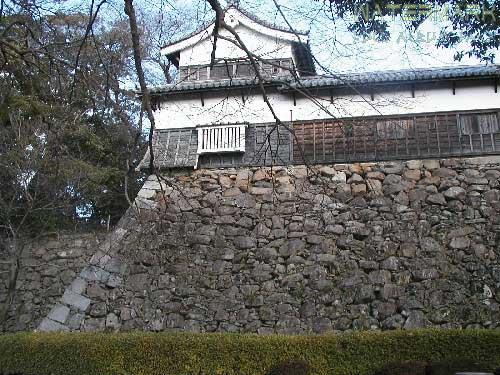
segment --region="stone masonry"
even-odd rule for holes
[[[315,166],[308,170],[305,166],[185,171],[148,179],[135,201],[140,210],[130,210],[107,242],[99,247],[90,261],[74,279],[39,325],[39,330],[179,330],[209,332],[308,333],[369,329],[404,329],[433,326],[445,328],[497,328],[500,324],[500,157]]]
[[[36,328],[41,318],[48,314],[50,309],[56,302],[86,264],[99,246],[105,242],[106,234],[97,232],[91,233],[60,233],[48,235],[36,240],[30,240],[26,245],[19,263],[20,267],[15,296],[8,315],[6,327],[8,331],[31,330]],[[12,258],[6,248],[0,248],[0,305],[5,303],[7,296],[7,287]]]

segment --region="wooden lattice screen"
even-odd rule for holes
[[[500,153],[500,112],[491,111],[478,113],[451,113],[379,118],[298,122],[293,124],[295,142],[293,146],[293,161],[298,164],[305,157],[308,162],[339,162],[420,158]]]

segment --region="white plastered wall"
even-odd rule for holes
[[[334,93],[332,105],[328,91],[321,92],[322,96],[315,96],[316,103],[309,98],[297,95],[295,106],[292,94],[270,91],[269,98],[277,115],[285,122],[291,119],[295,121],[341,117],[410,114],[434,112],[476,110],[500,108],[500,93],[494,93],[493,82],[485,81],[457,82],[455,96],[450,83],[417,85],[414,99],[410,87],[401,86],[374,91],[374,100],[372,101],[369,93],[351,95]],[[273,122],[274,118],[263,100],[261,93],[257,90],[249,92],[247,88],[242,99],[242,91],[234,90],[203,94],[204,107],[199,94],[170,96],[160,104],[160,108],[155,113],[157,129],[189,127],[202,125],[244,122],[255,123]]]
[[[292,58],[291,45],[289,41],[266,35],[257,32],[240,23],[234,28],[244,43],[248,48],[253,53],[264,59],[271,59]],[[180,52],[180,66],[202,65],[206,65],[210,64],[211,55],[213,47],[213,39],[206,37],[193,46],[186,48]],[[218,39],[216,51],[216,59],[228,59],[247,58],[246,53],[231,42],[223,39]],[[233,35],[224,29],[219,32],[222,36],[234,39]]]

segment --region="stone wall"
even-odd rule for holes
[[[13,302],[9,311],[6,326],[7,331],[31,330],[37,327],[40,320],[48,313],[50,308],[60,297],[65,289],[88,262],[91,256],[99,245],[104,241],[105,235],[101,233],[71,233],[47,235],[36,240],[31,240],[26,242],[19,264],[19,273]],[[8,246],[4,244],[0,249],[0,305],[5,304],[7,297],[8,280],[10,275],[13,258]]]
[[[230,331],[269,333],[314,333],[363,329],[388,329],[426,327],[475,327],[494,328],[500,325],[500,158],[475,158],[363,164],[315,166],[312,171],[305,167],[202,170],[180,172],[161,177],[150,176],[136,199],[141,213],[129,212],[114,233],[108,247],[98,250],[39,327],[43,330],[149,330]]]

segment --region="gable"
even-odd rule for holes
[[[307,43],[307,34],[303,32],[295,32],[271,25],[238,8],[231,7],[225,11],[224,18],[227,24],[234,28],[249,50],[262,57],[270,59],[277,58],[292,58],[291,48],[292,44]],[[162,48],[161,53],[173,61],[177,65],[185,66],[194,65],[201,65],[209,63],[213,46],[212,37],[214,21],[200,30],[180,40]],[[246,54],[230,42],[219,38],[216,53],[216,58],[221,59],[245,58]],[[225,30],[220,30],[220,34],[232,38],[232,34]]]
[[[291,45],[292,42],[257,32],[243,24],[239,24],[234,28],[248,49],[260,57],[268,59],[292,58]],[[180,66],[188,66],[209,64],[213,47],[212,39],[207,36],[196,43],[180,51]],[[229,59],[240,59],[247,58],[246,53],[240,48],[229,41],[220,38],[217,43],[216,55],[216,59],[220,60]],[[232,39],[232,35],[226,30],[221,30],[219,34]]]

